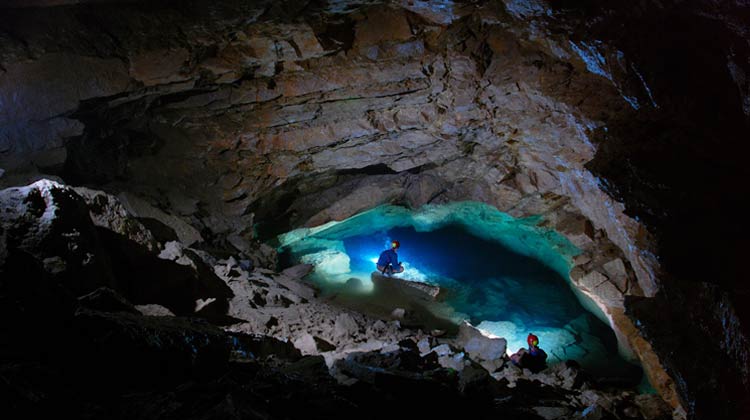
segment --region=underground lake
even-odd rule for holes
[[[377,308],[391,308],[408,302],[388,302],[394,297],[378,293],[371,280],[378,256],[394,240],[400,241],[399,260],[403,262],[406,271],[395,276],[404,280],[418,281],[440,286],[441,292],[438,301],[423,308],[435,326],[445,327],[468,321],[487,335],[506,338],[509,354],[526,345],[526,334],[533,333],[540,337],[540,346],[548,352],[550,365],[572,359],[595,375],[633,384],[641,383],[641,389],[649,390],[640,366],[619,353],[616,336],[594,304],[571,284],[568,276],[574,258],[580,251],[561,234],[540,226],[540,217],[516,219],[486,204],[475,202],[459,202],[442,205],[427,205],[417,210],[391,205],[381,206],[339,222],[334,221],[314,228],[302,228],[277,236],[281,268],[300,263],[312,264],[315,268],[309,278],[331,302],[379,315]]]

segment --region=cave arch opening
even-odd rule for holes
[[[596,375],[621,379],[634,384],[643,381],[642,368],[619,355],[616,336],[594,304],[570,283],[569,274],[573,259],[580,251],[563,236],[553,230],[541,227],[539,217],[516,219],[489,205],[477,202],[454,202],[440,205],[426,205],[416,210],[390,205],[379,206],[346,219],[310,228],[302,228],[277,236],[281,268],[299,263],[311,263],[315,268],[310,278],[331,300],[366,312],[392,297],[379,294],[371,281],[374,261],[393,239],[401,241],[400,260],[404,261],[405,271],[397,276],[407,280],[420,281],[440,286],[443,291],[439,302],[427,308],[431,315],[454,325],[466,319],[486,334],[507,338],[509,353],[525,345],[525,337],[530,331],[538,335],[553,364],[572,358]],[[352,288],[353,282],[360,287]]]

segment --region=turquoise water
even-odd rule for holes
[[[641,368],[624,360],[618,353],[615,335],[607,325],[583,306],[591,307],[584,297],[574,293],[567,280],[573,257],[580,251],[559,233],[538,226],[539,218],[516,219],[482,203],[462,202],[438,206],[426,206],[416,212],[398,206],[382,206],[346,220],[311,229],[301,229],[279,236],[280,250],[285,264],[310,263],[317,267],[311,277],[323,290],[336,289],[353,277],[360,279],[366,293],[372,286],[369,278],[379,254],[394,240],[400,240],[399,259],[405,262],[406,271],[400,277],[439,285],[447,291],[444,302],[451,309],[438,314],[455,322],[467,320],[488,334],[507,338],[510,352],[526,346],[526,335],[532,332],[540,337],[540,344],[549,354],[551,363],[574,358],[592,373],[625,379],[635,385],[641,381]]]

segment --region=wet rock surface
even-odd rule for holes
[[[48,302],[53,308],[104,286],[116,291],[143,313],[197,315],[234,329],[295,338],[306,351],[345,355],[341,340],[354,340],[359,348],[378,348],[384,340],[400,338],[391,324],[378,325],[377,340],[364,339],[366,318],[349,314],[353,322],[315,301],[315,291],[299,284],[300,273],[274,274],[274,250],[258,242],[276,233],[341,219],[386,202],[412,206],[463,200],[484,201],[516,217],[541,216],[540,223],[564,234],[582,251],[571,274],[572,282],[598,305],[620,337],[620,344],[633,350],[666,400],[695,417],[748,415],[747,309],[744,259],[747,225],[744,219],[747,169],[739,157],[747,155],[749,53],[745,3],[735,1],[657,2],[443,2],[214,2],[74,2],[62,1],[0,2],[0,186],[27,185],[43,176],[107,191],[54,186],[51,182],[1,192],[0,260],[7,275],[52,279],[64,293]],[[539,416],[568,415],[553,408],[534,411]],[[722,360],[703,370],[697,361]],[[297,307],[305,316],[289,315]]]

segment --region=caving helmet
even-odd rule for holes
[[[539,338],[535,335],[530,333],[527,337],[527,342],[529,346],[530,347],[534,347],[538,346],[539,342]]]
[[[396,249],[400,248],[400,242],[396,240],[393,240],[391,243],[391,247],[392,249]]]

